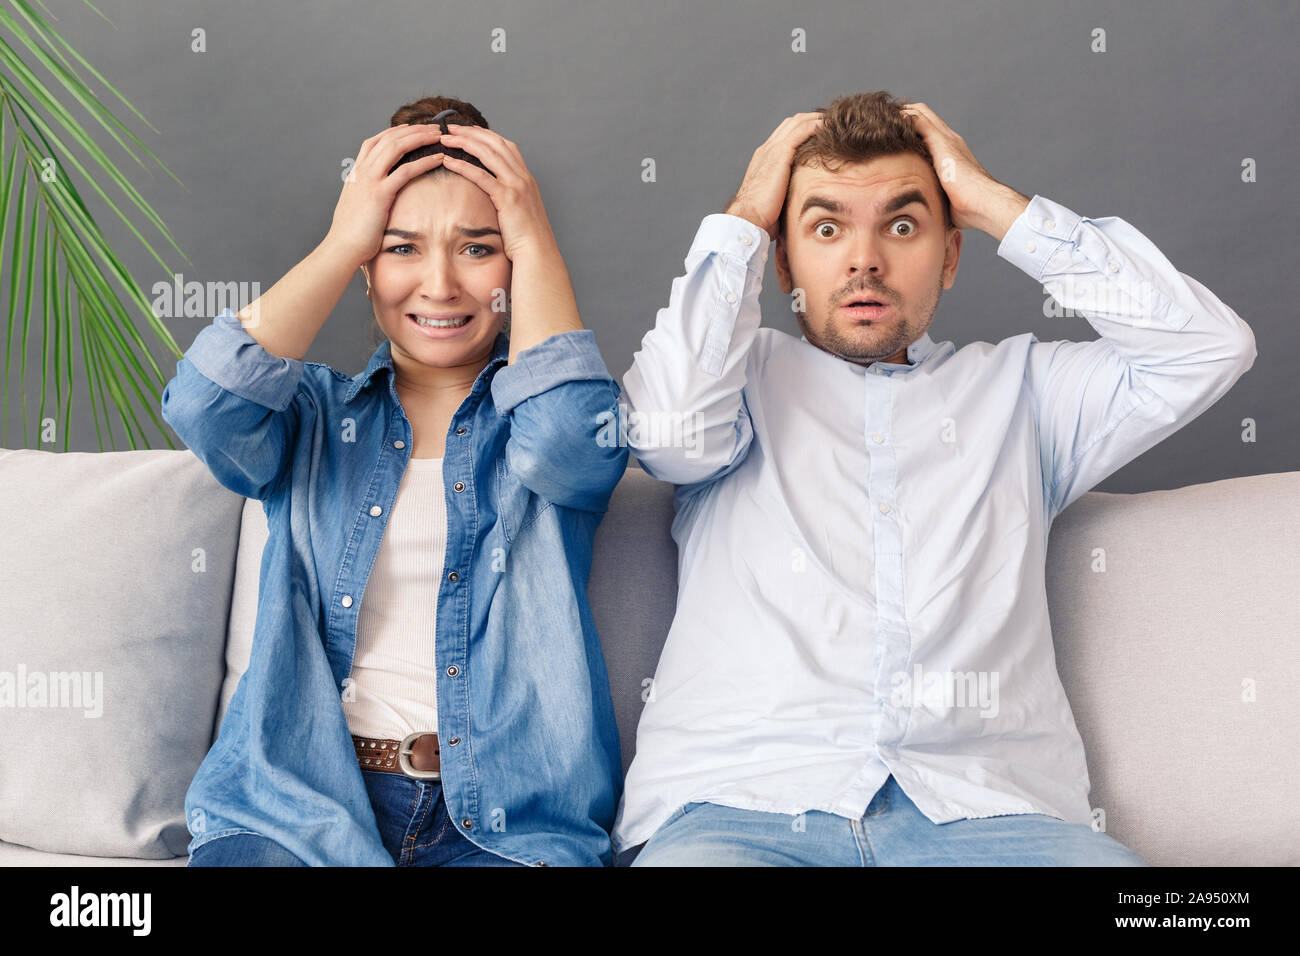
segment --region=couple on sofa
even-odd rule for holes
[[[1088,219],[1038,194],[1030,199],[991,178],[933,110],[880,92],[839,97],[823,109],[786,118],[757,150],[727,211],[705,215],[669,298],[618,388],[586,328],[537,187],[518,150],[465,101],[430,96],[404,106],[358,150],[324,241],[238,316],[225,311],[197,336],[162,394],[163,417],[225,487],[263,502],[269,527],[250,662],[185,800],[192,865],[603,865],[644,843],[631,865],[1145,865],[1137,855],[1092,826],[1085,753],[1055,667],[1044,580],[1049,524],[1074,499],[1215,403],[1254,362],[1254,336],[1238,316],[1121,218]],[[678,607],[640,717],[635,758],[625,780],[605,665],[586,596],[594,535],[632,447],[646,473],[675,485]],[[956,349],[927,335],[942,290],[954,285],[964,228],[991,234],[999,254],[1098,330],[1099,340],[1039,342],[1032,333]],[[302,359],[358,267],[383,341],[356,377]],[[758,297],[769,247],[803,337],[760,326]]]

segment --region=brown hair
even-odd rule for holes
[[[454,97],[436,96],[427,96],[399,107],[390,117],[390,127],[408,124],[425,124],[434,122],[434,117],[446,110],[456,110],[455,114],[450,114],[437,122],[444,128],[449,121],[466,126],[478,126],[490,130],[489,124],[478,109],[468,102]],[[421,146],[404,154],[393,166],[389,173],[404,164],[416,161],[424,157],[440,153],[471,163],[492,174],[480,159],[460,148],[444,147],[438,142]],[[377,321],[372,317],[371,328],[371,352],[384,342],[385,337]],[[458,175],[441,164],[420,176]]]
[[[912,117],[901,112],[901,105],[910,101],[893,97],[886,91],[841,96],[819,110],[825,117],[820,129],[798,146],[794,152],[791,169],[801,166],[819,166],[832,172],[838,171],[844,164],[864,162],[877,157],[909,152],[919,155],[933,166],[932,156]],[[947,227],[953,227],[949,200],[941,184],[938,189]],[[777,224],[778,234],[784,237],[786,209],[791,198],[788,190]]]

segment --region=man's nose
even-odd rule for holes
[[[885,263],[882,244],[874,237],[868,236],[854,241],[850,248],[848,268],[850,276],[857,276],[864,272],[879,276],[885,273]]]

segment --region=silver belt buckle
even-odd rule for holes
[[[403,739],[399,748],[399,765],[404,774],[414,778],[441,780],[441,773],[437,770],[417,770],[411,764],[409,758],[413,751],[412,746],[414,741],[431,732],[413,732]]]

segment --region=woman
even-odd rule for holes
[[[612,863],[608,837],[621,785],[620,751],[604,662],[585,594],[594,533],[627,462],[626,442],[606,438],[620,395],[576,309],[573,291],[538,191],[514,143],[494,133],[472,104],[430,96],[398,109],[388,129],[363,142],[323,243],[237,318],[226,311],[198,335],[162,394],[163,416],[224,486],[263,501],[268,521],[252,655],[212,747],[186,793],[192,865],[602,865]],[[359,267],[384,341],[353,378],[302,357]]]

